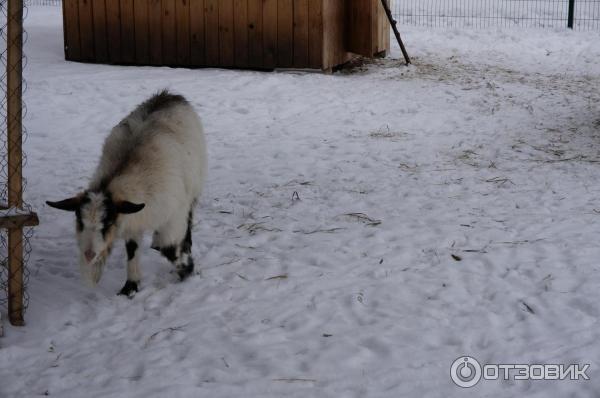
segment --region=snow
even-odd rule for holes
[[[195,70],[79,64],[63,61],[60,8],[31,7],[28,18],[27,67],[27,198],[41,218],[32,243],[29,291],[31,298],[24,329],[5,325],[5,337],[0,340],[0,397],[49,396],[63,397],[282,397],[536,397],[559,396],[596,397],[600,383],[599,272],[600,174],[600,34],[560,30],[470,31],[403,27],[403,34],[415,65],[403,67],[397,48],[390,57],[333,76],[299,72],[268,73],[206,69]],[[115,295],[125,280],[124,247],[116,247],[98,288],[88,288],[79,280],[73,216],[47,207],[43,201],[61,199],[86,186],[109,128],[148,95],[166,86],[187,96],[204,119],[210,158],[209,177],[194,230],[194,254],[202,274],[178,284],[167,262],[151,249],[143,251],[143,289],[131,300]],[[590,381],[483,381],[469,390],[456,387],[449,378],[450,364],[460,355],[471,355],[483,363],[590,363]]]

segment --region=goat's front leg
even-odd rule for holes
[[[141,236],[138,237],[126,239],[127,263],[127,279],[125,284],[118,294],[132,297],[138,291],[139,283],[141,278],[141,274],[139,264],[139,246],[138,242],[141,242]]]
[[[192,274],[194,270],[194,262],[192,256],[192,241],[193,213],[191,209],[188,213],[180,213],[178,219],[174,219],[166,226],[154,234],[153,243],[153,247],[161,252],[161,254],[173,264],[180,279],[182,281]]]

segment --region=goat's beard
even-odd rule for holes
[[[113,227],[105,237],[104,242],[104,247],[91,262],[86,262],[83,251],[80,252],[80,269],[82,277],[85,283],[91,287],[95,287],[101,279],[104,266],[109,255],[110,255],[116,234],[116,228]],[[82,246],[80,242],[80,249]]]
[[[85,282],[91,287],[96,286],[101,279],[103,270],[109,251],[109,249],[106,249],[99,253],[96,257],[92,262],[86,264],[85,259],[81,258],[80,263],[80,268],[82,276]]]

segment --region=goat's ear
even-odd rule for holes
[[[54,202],[50,201],[46,201],[46,204],[50,206],[61,210],[70,211],[75,211],[81,206],[82,200],[82,196],[78,196],[70,198],[60,201]]]
[[[145,203],[139,204],[135,204],[131,202],[125,201],[117,201],[119,202],[115,202],[115,208],[117,212],[117,213],[124,214],[131,214],[136,213],[140,211],[145,207]]]

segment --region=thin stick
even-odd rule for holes
[[[397,27],[397,21],[393,17],[391,10],[389,6],[388,0],[380,0],[386,12],[388,19],[393,30],[398,43],[403,54],[405,60],[408,65],[411,61],[404,45]]]

